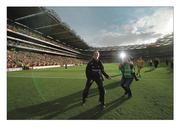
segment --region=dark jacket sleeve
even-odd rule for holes
[[[89,62],[86,67],[86,77],[89,78],[90,76],[90,62]]]
[[[122,64],[119,65],[119,71],[120,69],[121,73],[124,73],[124,65]]]
[[[99,61],[102,74],[107,78],[109,78],[109,75],[104,71],[104,67],[101,61]]]

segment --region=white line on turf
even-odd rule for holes
[[[73,77],[75,78],[71,77],[66,77],[56,76],[52,77],[46,76],[8,76],[8,78],[40,78],[53,79],[85,79],[87,78],[79,77]],[[141,80],[140,78],[140,82],[142,80],[169,80],[173,78],[143,78]],[[112,78],[111,80],[115,80],[119,79],[119,80],[122,78],[118,78],[116,79]]]
[[[10,78],[43,78],[52,79],[50,78],[55,79],[59,79],[57,78],[62,79],[84,79],[86,78],[78,77],[74,78],[62,77],[59,76],[57,77],[58,76],[52,77],[47,76],[49,77],[46,76],[7,76]]]

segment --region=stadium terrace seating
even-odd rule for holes
[[[44,35],[43,35],[40,33],[36,31],[32,30],[29,28],[25,26],[23,26],[19,24],[13,22],[9,20],[8,19],[7,29],[10,31],[12,31],[24,34],[34,38],[39,39],[43,41],[48,42],[52,44],[54,44],[58,46],[63,48],[63,49],[71,51],[77,53],[81,53],[75,50],[70,47],[68,47],[56,41],[55,41],[52,39]]]
[[[70,52],[55,48],[48,46],[44,46],[46,45],[39,44],[29,41],[24,40],[11,37],[8,36],[8,45],[9,47],[18,48],[23,48],[21,49],[25,48],[28,49],[26,48],[31,48],[33,50],[37,50],[43,52],[51,52],[53,55],[53,53],[60,54],[58,53],[63,54],[66,56],[77,57],[78,57],[77,54]]]
[[[27,27],[9,20],[8,19],[7,30],[8,33],[7,38],[7,46],[8,50],[7,59],[7,68],[18,68],[20,67],[25,68],[41,66],[49,66],[58,65],[62,66],[70,64],[73,65],[79,65],[84,63],[86,61],[82,60],[84,56],[84,54],[80,53],[80,52],[58,42],[42,34]]]
[[[8,49],[7,60],[7,68],[11,68],[22,67],[26,66],[27,67],[44,66],[60,65],[63,66],[66,64],[80,65],[84,63],[85,61],[79,59],[64,57],[56,55],[52,55],[39,53],[24,51],[16,51],[13,49],[9,50]]]

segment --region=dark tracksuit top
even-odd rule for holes
[[[91,80],[95,79],[99,79],[103,80],[103,78],[102,73],[106,78],[110,77],[105,73],[104,68],[104,67],[101,61],[99,60],[92,59],[87,65],[86,70],[86,75],[87,79],[93,79]]]

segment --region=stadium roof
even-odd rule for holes
[[[67,24],[61,21],[60,17],[58,17],[56,13],[52,10],[42,7],[8,7],[7,10],[7,18],[12,20],[16,22],[26,26],[47,36],[56,40],[63,44],[74,48],[78,50],[82,50],[86,49],[86,50],[90,48],[84,41],[81,37],[76,34]]]
[[[174,44],[173,43],[173,33],[171,34],[166,35],[163,37],[158,39],[154,42],[149,44],[144,44],[134,45],[118,46],[108,47],[96,48],[97,50],[102,51],[110,51],[125,50],[140,49],[150,48],[159,47],[170,45]]]

